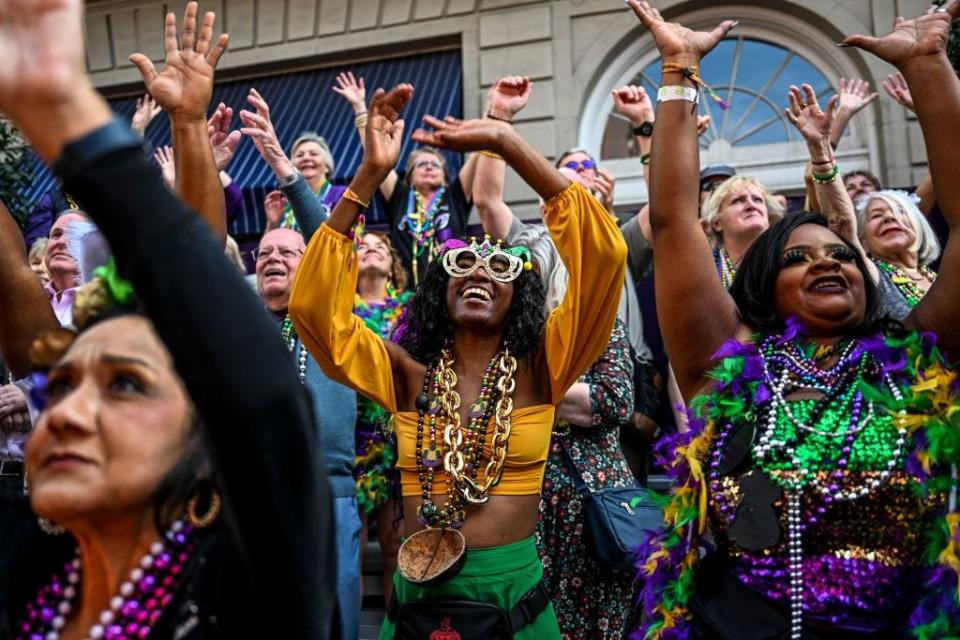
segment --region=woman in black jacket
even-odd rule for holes
[[[131,282],[144,315],[126,312],[110,318],[91,318],[82,333],[39,339],[37,355],[51,365],[46,382],[46,406],[27,445],[26,464],[30,503],[5,504],[0,568],[0,638],[327,638],[334,615],[331,497],[317,462],[309,404],[276,330],[204,221],[163,186],[127,127],[116,120],[84,72],[81,0],[0,2],[0,42],[10,45],[0,57],[0,106],[44,158],[54,164],[66,188],[89,213],[112,245],[120,274]],[[212,41],[212,13],[197,30],[195,3],[187,8],[181,45],[215,64],[226,40]],[[210,93],[184,97],[176,125],[201,130]],[[101,272],[102,292],[129,309],[131,299],[110,269]],[[168,55],[176,39],[176,27],[167,16]]]

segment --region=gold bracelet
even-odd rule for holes
[[[365,202],[353,191],[349,187],[345,189],[345,190],[341,197],[347,200],[356,204],[363,209],[367,209],[369,206],[369,202]]]
[[[483,156],[491,158],[501,160],[505,160],[502,156],[494,152],[486,150],[480,150],[478,153]]]

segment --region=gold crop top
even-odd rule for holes
[[[551,404],[515,408],[511,416],[512,426],[501,482],[489,492],[493,495],[539,495],[545,470],[556,405],[574,382],[605,351],[617,311],[625,272],[626,246],[612,216],[583,188],[573,183],[546,203],[545,220],[570,276],[563,302],[548,316],[544,330],[545,354],[550,378]],[[417,412],[398,412],[391,363],[384,341],[353,313],[358,271],[352,241],[323,224],[314,235],[297,270],[288,309],[299,336],[327,376],[350,387],[393,413],[398,440],[398,460],[403,496],[420,495],[415,448]],[[446,492],[446,485],[439,477],[432,487],[435,493]],[[489,457],[489,435],[484,447],[484,466]]]

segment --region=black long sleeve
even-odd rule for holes
[[[122,147],[64,171],[65,187],[98,224],[112,246],[120,273],[131,281],[159,335],[166,345],[200,415],[223,496],[228,536],[243,560],[250,585],[227,585],[228,588],[250,588],[257,609],[231,612],[249,624],[250,638],[268,621],[270,637],[324,639],[334,612],[335,570],[332,502],[313,433],[311,407],[276,327],[253,292],[223,255],[223,250],[204,221],[162,185],[138,148]]]

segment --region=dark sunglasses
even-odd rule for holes
[[[587,159],[580,162],[572,161],[565,163],[564,166],[566,168],[573,171],[578,171],[582,168],[588,170],[597,168],[597,163],[592,159]]]

